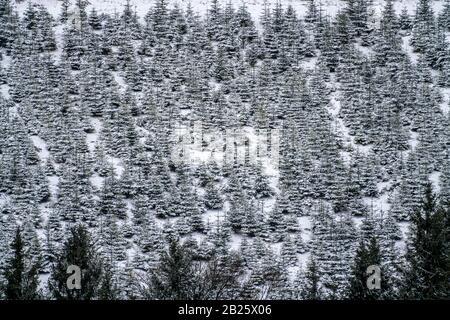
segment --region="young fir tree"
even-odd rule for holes
[[[389,289],[390,291],[389,284],[386,274],[382,268],[380,250],[379,246],[375,237],[371,237],[368,243],[361,241],[356,253],[350,276],[348,289],[347,298],[351,300],[376,300],[388,297]],[[374,266],[379,267],[381,271],[380,276],[380,288],[369,288],[368,283],[368,277],[371,276],[367,272],[369,266]]]
[[[38,288],[39,283],[38,276],[38,267],[36,264],[30,263],[26,257],[25,252],[25,247],[19,226],[16,230],[16,234],[11,246],[13,253],[7,264],[4,274],[6,282],[4,290],[6,299],[13,300],[30,300],[39,299],[40,295]]]
[[[59,18],[61,22],[66,23],[69,17],[69,10],[71,3],[70,5],[70,0],[63,0],[61,4],[60,18],[59,16]]]
[[[406,257],[406,267],[402,291],[402,295],[406,298],[411,299],[441,299],[448,298],[450,291],[450,285],[449,281],[450,273],[450,250],[449,241],[450,237],[449,220],[449,212],[448,208],[442,207],[436,202],[436,198],[432,191],[431,183],[426,186],[423,200],[420,208],[416,209],[411,215],[411,224]]]
[[[308,263],[306,273],[305,275],[304,288],[302,288],[302,294],[301,294],[304,299],[311,300],[320,300],[322,297],[320,281],[320,274],[319,269],[317,263],[314,258],[311,258]]]
[[[119,298],[119,288],[113,272],[112,268],[108,266],[105,266],[102,278],[98,292],[98,299],[103,300],[115,300]]]
[[[163,300],[182,299],[193,299],[193,294],[192,289],[194,285],[194,272],[192,256],[189,250],[175,240],[170,242],[168,251],[163,252],[159,266],[151,276],[151,289],[154,295],[154,298]]]
[[[62,250],[52,268],[48,284],[49,290],[52,297],[58,300],[90,300],[98,298],[99,290],[101,284],[103,269],[102,262],[89,232],[84,225],[78,224],[69,229],[69,235],[64,244]],[[81,271],[80,288],[69,289],[68,284],[68,279],[70,275],[67,272],[69,266],[75,266],[79,267]]]

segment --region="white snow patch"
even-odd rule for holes
[[[94,187],[99,190],[102,188],[103,184],[104,178],[101,177],[96,173],[90,177],[89,180]]]
[[[49,190],[52,198],[52,202],[56,202],[58,190],[59,177],[55,175],[53,176],[48,176],[47,178],[49,182]]]
[[[417,55],[414,51],[413,53],[413,48],[410,44],[411,35],[409,35],[402,38],[402,42],[403,50],[407,53],[411,60],[414,64],[417,63],[418,59],[418,53]]]
[[[90,121],[94,129],[94,133],[88,133],[86,136],[86,142],[90,152],[94,152],[96,144],[98,140],[99,134],[102,128],[102,122],[97,118],[90,117]]]
[[[107,156],[107,161],[111,163],[118,178],[120,179],[121,175],[122,176],[124,169],[122,162],[122,161],[120,158]]]
[[[118,71],[116,71],[112,72],[113,75],[115,80],[119,86],[119,87],[122,92],[125,91],[126,87],[127,87],[126,83],[124,79],[119,73]]]
[[[4,97],[2,98],[8,99],[6,100],[10,99],[9,89],[10,87],[8,85],[4,84],[2,85],[0,85],[0,95]]]
[[[49,156],[49,151],[48,151],[46,142],[44,140],[37,136],[30,136],[31,139],[38,152],[38,155],[42,162],[46,162]]]
[[[441,188],[440,187],[440,177],[441,173],[436,171],[429,175],[429,180],[431,181],[433,189],[435,193],[439,193]]]
[[[443,97],[443,100],[440,106],[444,114],[448,114],[450,109],[450,88],[441,88],[441,92]]]
[[[410,138],[408,142],[410,145],[413,152],[418,144],[418,133],[416,132],[410,131]]]

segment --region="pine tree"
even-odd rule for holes
[[[410,30],[412,26],[411,18],[410,17],[408,13],[408,11],[406,7],[403,7],[403,8],[400,15],[399,20],[400,29],[403,30]]]
[[[219,192],[217,188],[214,184],[210,182],[206,186],[205,204],[208,209],[216,210],[217,209],[221,209],[223,205],[223,203]]]
[[[308,261],[307,270],[305,277],[305,281],[302,296],[304,299],[311,300],[321,300],[322,296],[320,284],[320,276],[317,264],[314,258],[312,258]]]
[[[382,269],[380,251],[377,241],[375,237],[371,237],[367,244],[365,241],[361,241],[357,250],[352,269],[350,278],[347,298],[354,300],[376,300],[389,297],[389,288],[390,284],[387,279],[385,270]],[[380,289],[376,288],[373,289],[369,288],[367,283],[369,275],[367,272],[369,266],[376,266],[380,268]]]
[[[448,209],[441,207],[436,203],[436,198],[429,183],[426,188],[423,200],[420,208],[415,210],[411,216],[411,227],[406,256],[407,267],[404,276],[404,283],[402,293],[405,298],[420,299],[442,299],[447,297],[450,291],[448,279],[449,279],[450,262],[449,255],[449,240],[450,236],[448,227],[449,215]]]
[[[416,9],[413,25],[411,44],[414,47],[415,51],[423,53],[427,51],[427,44],[431,42],[429,38],[433,35],[435,26],[433,9],[431,5],[429,0],[419,0]]]
[[[56,263],[53,265],[48,284],[50,292],[53,298],[60,300],[90,300],[98,298],[99,288],[100,289],[103,270],[103,264],[100,258],[95,244],[85,226],[78,224],[70,228],[68,237],[64,243],[61,253],[58,255]],[[81,271],[81,289],[69,289],[67,282],[69,276],[67,273],[68,267],[72,265],[79,267]]]
[[[257,197],[260,198],[265,198],[269,197],[273,195],[273,191],[270,186],[267,178],[262,172],[262,168],[260,163],[257,167],[256,173],[255,184],[255,192]]]
[[[448,0],[446,0],[446,1],[442,10],[438,18],[438,21],[441,27],[442,26],[445,30],[449,31],[450,29],[450,1]]]
[[[159,266],[151,276],[151,289],[153,292],[155,298],[163,300],[180,299],[191,299],[193,294],[192,289],[195,279],[192,258],[191,254],[187,248],[175,241],[169,242],[169,250],[164,252],[161,257],[161,261]]]
[[[70,0],[63,0],[61,4],[61,9],[60,18],[59,16],[60,21],[64,23],[67,22],[67,21],[69,17],[69,8],[71,4],[70,5]]]
[[[100,30],[102,27],[102,25],[99,17],[94,7],[93,7],[89,16],[89,18],[88,22],[92,29],[95,30]]]
[[[285,266],[293,266],[297,265],[298,259],[295,244],[293,240],[292,236],[288,235],[282,244],[281,253],[281,258]]]
[[[103,261],[114,267],[118,262],[126,259],[126,241],[120,229],[114,216],[105,216],[105,219],[101,226],[99,238],[100,238],[100,243],[102,247],[102,254],[104,258]]]
[[[102,279],[98,293],[98,298],[101,300],[117,300],[119,297],[119,290],[118,286],[117,281],[114,276],[113,271],[111,267],[105,267],[103,274]]]
[[[25,246],[23,242],[20,228],[16,228],[16,234],[13,242],[12,242],[11,247],[13,254],[7,264],[7,266],[4,272],[4,276],[6,281],[5,290],[5,298],[11,300],[32,300],[41,298],[38,288],[39,283],[38,276],[38,266],[27,259],[25,253]]]

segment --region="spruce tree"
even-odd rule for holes
[[[11,245],[11,248],[13,252],[4,272],[6,283],[4,291],[5,293],[5,298],[9,300],[32,300],[41,298],[38,288],[39,283],[38,276],[38,266],[27,259],[25,253],[25,245],[22,239],[21,230],[17,226],[15,238]]]
[[[194,286],[194,272],[192,256],[190,251],[180,243],[175,240],[169,243],[169,249],[162,254],[159,266],[151,276],[151,290],[153,293],[155,298],[163,300],[182,299],[186,300],[194,298],[192,290]]]
[[[305,279],[302,297],[308,300],[320,300],[322,297],[320,281],[320,275],[318,267],[316,262],[314,258],[312,258],[308,261],[307,270],[305,275]]]
[[[30,266],[28,262],[26,261],[24,245],[22,238],[20,227],[17,227],[16,234],[12,243],[11,244],[11,248],[13,252],[4,271],[5,282],[4,294],[5,292],[5,298],[9,300],[31,300],[38,299],[40,296],[38,290],[38,272],[37,265],[33,264]]]
[[[103,265],[98,253],[97,248],[85,226],[78,224],[70,228],[68,237],[64,243],[63,247],[56,261],[53,265],[48,284],[49,290],[53,298],[60,300],[90,300],[98,298],[99,293],[99,289],[101,285],[103,269]],[[67,272],[69,266],[75,266],[81,269],[80,289],[75,288],[69,289],[67,281],[70,275]]]
[[[385,271],[382,267],[381,261],[380,250],[379,246],[375,237],[371,237],[368,242],[364,241],[361,241],[357,250],[349,281],[349,285],[348,289],[347,298],[351,300],[376,300],[389,297],[390,288],[390,284]],[[371,275],[366,273],[369,266],[375,266],[380,268],[380,288],[368,288],[368,277]]]
[[[406,269],[404,275],[404,282],[402,290],[402,296],[409,299],[443,299],[448,298],[450,291],[450,285],[449,281],[450,273],[449,245],[450,233],[448,221],[449,221],[449,209],[443,207],[438,204],[430,183],[426,187],[423,199],[420,207],[413,211],[410,219],[411,223],[406,256]]]

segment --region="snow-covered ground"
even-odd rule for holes
[[[90,0],[90,7],[95,7],[98,12],[112,14],[121,13],[128,0]],[[230,2],[236,9],[243,3],[245,3],[250,12],[255,18],[260,16],[264,9],[266,0],[219,0],[218,2],[223,7]],[[167,0],[170,6],[178,5],[182,8],[186,8],[189,3],[194,11],[202,15],[206,14],[212,0]],[[320,0],[318,2],[325,14],[334,15],[347,6],[344,0]],[[141,16],[149,11],[154,6],[155,0],[129,0],[130,4]],[[299,16],[304,16],[308,2],[307,0],[278,0],[284,8],[291,4]],[[59,15],[61,2],[57,0],[30,0],[31,2],[41,4],[47,7],[50,13],[55,16]],[[416,0],[395,0],[394,7],[397,13],[400,13],[405,6],[409,13],[414,13],[416,6]],[[385,0],[373,0],[373,9],[375,13],[379,15],[382,11]],[[433,1],[433,7],[436,13],[441,11],[444,1]],[[23,2],[16,4],[18,11],[22,12],[27,8],[27,0]],[[266,5],[273,6],[274,1],[269,0]]]
[[[31,136],[32,141],[38,152],[38,154],[40,158],[44,163],[48,160],[49,154],[48,149],[47,151],[47,146],[44,140],[37,136]]]
[[[340,106],[338,90],[334,90],[331,96],[331,101],[329,109],[330,114],[334,117],[338,132],[341,134],[346,144],[365,153],[369,152],[370,146],[359,146],[354,143],[354,138],[349,134],[349,130],[339,116]],[[236,9],[244,2],[254,18],[258,19],[266,6],[273,8],[271,1],[257,0],[218,0],[222,7],[231,2]],[[88,12],[93,6],[99,13],[120,14],[128,0],[91,0]],[[184,9],[190,4],[194,11],[202,15],[206,15],[212,1],[208,0],[168,0],[170,6],[178,5]],[[324,13],[334,15],[347,6],[344,0],[320,0],[319,4]],[[91,122],[94,128],[94,132],[87,134],[87,142],[90,152],[94,152],[102,124],[100,120],[91,117]],[[154,6],[155,0],[129,0],[131,5],[141,18]],[[308,0],[280,0],[281,6],[286,7],[291,4],[300,17],[305,16]],[[278,174],[277,165],[273,160],[267,158],[262,160],[265,173],[270,176],[272,185],[276,185],[276,178]],[[59,15],[61,2],[57,0],[30,0],[31,2],[44,5],[55,18]],[[48,160],[49,154],[45,142],[37,136],[33,136],[32,140],[38,151],[39,156],[44,163]],[[394,2],[394,8],[398,14],[405,7],[410,14],[414,13],[417,0],[399,0]],[[194,161],[201,162],[207,162],[212,154],[211,150],[203,150],[198,149],[189,150]],[[375,199],[375,207],[380,210],[387,210],[389,206],[386,193],[382,187],[380,199]],[[112,164],[119,178],[122,174],[124,169],[120,158],[107,157],[107,161]],[[419,58],[413,51],[409,43],[410,36],[404,36],[403,41],[403,48],[411,58],[414,63]],[[61,40],[63,28],[60,24],[55,30],[58,48],[54,56],[59,59],[61,52]],[[442,91],[443,101],[441,106],[444,112],[449,112],[450,88]],[[257,136],[252,128],[247,128],[245,135],[249,140],[252,147],[256,147]],[[374,0],[372,8],[377,15],[381,15],[385,0]],[[118,72],[113,72],[114,78],[123,92],[127,84]],[[310,58],[302,62],[302,67],[308,70],[315,68],[316,58]],[[95,175],[89,180],[97,188],[101,187],[103,179]],[[28,5],[28,0],[15,4],[19,12],[23,13]],[[444,1],[433,1],[433,7],[436,13],[441,11]],[[417,143],[417,133],[411,132],[410,145],[413,150]],[[8,85],[1,85],[0,92],[5,98],[9,99]],[[10,65],[10,58],[6,55],[1,62],[4,69]],[[212,213],[205,216],[205,220],[215,220],[220,212]],[[371,54],[370,49],[359,46],[360,50],[367,55]],[[216,158],[224,157],[218,152],[214,152]],[[242,149],[239,154],[244,154]],[[349,156],[344,153],[344,157]]]
[[[112,14],[121,12],[128,1],[141,18],[154,6],[155,0],[91,0],[88,10],[94,6],[98,12]],[[332,93],[329,111],[334,118],[338,131],[343,137],[345,143],[365,153],[369,152],[370,146],[359,146],[354,143],[354,138],[350,135],[348,129],[339,117],[340,105],[338,89]],[[236,9],[244,2],[254,18],[258,19],[266,6],[273,7],[273,2],[260,0],[218,0],[222,7],[231,2]],[[168,0],[170,6],[179,5],[184,10],[189,3],[195,11],[205,16],[212,0]],[[320,0],[319,4],[324,13],[334,15],[347,6],[344,0]],[[91,118],[91,122],[95,130],[87,135],[87,143],[90,151],[94,152],[95,147],[102,124],[98,119]],[[286,7],[291,4],[299,16],[305,16],[308,0],[280,0],[281,6]],[[30,2],[44,5],[54,17],[59,16],[61,3],[57,0],[30,0]],[[40,157],[43,162],[47,161],[49,154],[45,142],[37,136],[33,136],[32,140],[38,151]],[[399,0],[394,2],[394,8],[398,14],[403,8],[407,8],[410,14],[414,13],[416,5],[416,0]],[[274,179],[277,175],[277,166],[272,159],[263,159],[263,165],[266,173]],[[206,161],[211,157],[211,150],[202,151],[197,149],[192,151],[192,156],[197,162]],[[403,48],[411,58],[413,62],[417,61],[418,57],[409,44],[410,36],[403,36]],[[444,112],[448,112],[450,99],[450,88],[442,89],[443,99],[441,106]],[[123,166],[120,159],[109,157],[107,159],[114,167],[116,174],[120,177],[123,171]],[[55,54],[58,59],[61,53],[61,39],[63,27],[59,25],[55,28],[55,32],[58,45],[58,49]],[[376,14],[380,15],[385,4],[385,0],[374,0],[372,8]],[[315,67],[316,57],[302,61],[302,67],[310,70]],[[257,137],[252,129],[248,128],[246,135],[252,146],[256,146]],[[126,85],[123,78],[115,71],[114,77],[121,90],[125,89]],[[23,13],[28,5],[28,0],[14,4],[19,12]],[[433,1],[433,7],[436,13],[441,11],[444,1]],[[417,133],[411,132],[410,145],[413,150],[417,143]],[[9,97],[8,86],[3,84],[0,88],[1,93],[7,100]],[[1,62],[3,68],[8,68],[11,59],[6,55]],[[96,187],[100,187],[102,179],[94,176],[91,180]],[[377,206],[386,210],[387,203],[381,197]],[[370,49],[359,47],[362,52],[370,55]],[[220,153],[215,153],[215,157],[220,157]]]
[[[336,88],[336,83],[332,81],[329,85],[333,88],[328,110],[334,121],[336,129],[343,139],[344,145],[354,150],[359,150],[366,154],[370,151],[371,146],[365,146],[357,145],[343,121],[339,116],[340,111],[339,88]],[[389,198],[392,181],[378,183],[378,189],[380,194],[379,198],[368,198],[364,199],[367,205],[378,212],[386,212],[390,209]],[[127,0],[90,0],[91,6],[96,8],[100,12],[112,14],[121,12]],[[264,157],[260,159],[263,165],[264,173],[269,176],[272,187],[277,191],[278,165],[276,158]],[[224,155],[218,152],[211,153],[211,149],[203,150],[201,146],[197,145],[188,150],[191,158],[198,164],[209,161],[213,153],[218,161]],[[96,146],[102,127],[101,119],[91,117],[90,121],[95,131],[86,135],[87,146],[92,154],[96,151]],[[172,5],[177,4],[184,9],[189,1],[196,12],[205,15],[211,2],[206,0],[177,0],[168,2]],[[264,10],[264,0],[230,0],[236,8],[244,1],[254,18],[258,18]],[[40,160],[44,164],[50,161],[50,154],[45,141],[38,136],[31,136],[32,141],[37,150]],[[345,1],[337,0],[321,0],[323,11],[333,16],[345,7]],[[225,202],[225,210],[209,210],[203,217],[205,223],[212,224],[222,220],[229,204]],[[154,4],[154,0],[129,0],[132,5],[142,18]],[[308,242],[311,238],[311,218],[306,216],[297,218],[302,232],[303,241]],[[255,154],[257,142],[260,138],[253,128],[244,128],[243,135],[249,140],[250,152]],[[58,16],[60,9],[60,1],[54,0],[29,0],[33,2],[45,5],[53,16]],[[300,16],[305,16],[307,1],[281,0],[282,6],[292,5]],[[395,10],[399,13],[405,6],[410,13],[414,13],[416,0],[399,0],[394,2]],[[106,160],[111,163],[119,179],[125,170],[123,162],[120,158],[107,156]],[[404,36],[402,47],[416,64],[418,56],[409,44],[410,36]],[[441,107],[445,113],[449,113],[450,93],[450,88],[445,88],[440,90],[443,96]],[[58,188],[58,177],[52,175],[48,180],[53,202],[55,200]],[[57,26],[55,30],[58,48],[54,55],[58,60],[61,54],[61,39],[63,30],[62,26]],[[101,189],[104,179],[96,173],[89,178],[94,189]],[[122,92],[126,90],[126,83],[119,72],[113,72],[114,78]],[[301,66],[308,71],[314,69],[317,59],[311,58],[302,61]],[[237,250],[242,240],[242,236],[232,234],[231,247]],[[418,133],[411,131],[409,142],[412,151],[418,143]],[[429,176],[435,190],[439,190],[439,173],[435,172]],[[383,9],[384,0],[374,0],[374,10],[379,15]],[[264,201],[263,211],[268,212],[273,209],[274,199]],[[0,85],[0,93],[6,100],[10,98],[7,85]],[[436,13],[441,10],[444,1],[434,1],[433,6]],[[2,68],[8,68],[11,59],[5,55],[1,62]],[[308,254],[299,255],[299,266],[305,266]],[[20,12],[24,12],[28,2],[21,2],[16,5]],[[358,49],[366,55],[370,55],[372,50],[358,45]],[[406,235],[408,223],[400,223],[401,231]],[[0,206],[7,202],[7,197],[0,194]],[[344,159],[348,162],[350,157],[349,152],[343,151]],[[274,252],[279,252],[281,244],[273,244]],[[242,145],[238,152],[243,160],[244,149]],[[361,224],[361,219],[357,218],[353,220],[357,226]],[[132,203],[127,201],[128,213],[132,208]],[[204,239],[203,235],[195,234],[196,239]],[[218,1],[224,6],[229,0]],[[46,213],[49,208],[43,207],[42,212]],[[295,267],[290,273],[295,274]],[[218,142],[217,134],[213,133]],[[275,154],[277,150],[273,144]],[[163,221],[157,220],[161,225]],[[257,158],[251,157],[252,161]],[[44,213],[44,218],[48,217]]]
[[[449,113],[450,109],[450,88],[442,88],[440,89],[443,96],[443,100],[441,104],[441,108],[444,113],[447,114]]]

